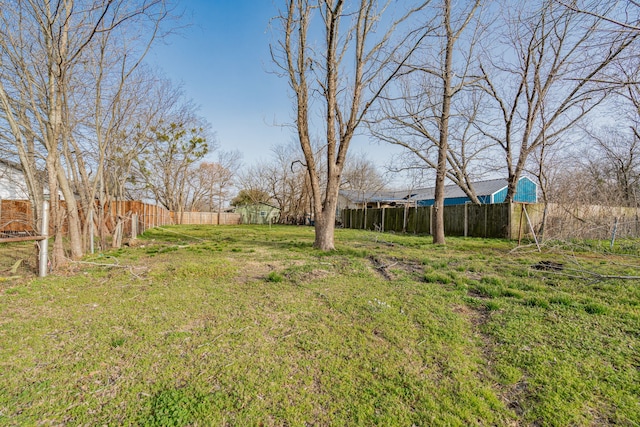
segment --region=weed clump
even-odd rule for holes
[[[198,415],[203,411],[206,399],[202,396],[192,393],[185,389],[164,389],[155,394],[151,399],[150,406],[150,410],[147,417],[141,421],[141,425],[148,427],[175,427],[191,425],[198,419]]]
[[[276,272],[272,271],[266,276],[266,280],[267,282],[278,283],[283,281],[284,279],[284,277],[280,274]]]
[[[608,313],[607,312],[607,308],[604,306],[600,304],[596,303],[589,303],[584,306],[585,313],[597,315],[604,314]]]

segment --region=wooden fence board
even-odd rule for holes
[[[465,213],[466,205],[456,205],[454,206],[445,206],[444,212],[443,212],[445,228],[445,234],[453,236],[464,236],[465,232]]]
[[[444,206],[445,234],[451,236],[465,236],[465,231],[469,237],[480,237],[508,238],[513,229],[509,221],[517,215],[509,212],[514,207],[508,204],[477,205],[476,204]],[[365,228],[371,230],[380,230],[382,226],[382,215],[384,211],[384,231],[404,232],[419,234],[431,233],[432,207],[413,207],[409,208],[399,207],[401,208],[366,209],[367,220],[365,226],[362,225],[363,210],[346,210],[342,211],[343,224],[344,228]],[[525,230],[527,235],[529,230]]]
[[[160,206],[145,203],[141,201],[111,201],[104,208],[107,215],[105,219],[107,229],[112,231],[115,226],[111,219],[117,220],[119,216],[123,221],[123,231],[125,235],[130,235],[132,229],[131,220],[133,213],[138,215],[138,232],[142,233],[147,229],[164,225],[175,224],[175,212],[171,212]],[[36,227],[31,202],[27,200],[0,200],[0,232],[9,233],[35,233]],[[183,212],[182,224],[218,225],[218,212]],[[240,224],[240,215],[233,213],[220,213],[220,220],[221,224]],[[49,234],[54,235],[54,224],[50,224]],[[95,212],[100,212],[99,202],[96,202]],[[96,229],[98,229],[98,215],[95,213]],[[66,221],[63,225],[63,233],[66,233],[67,228]],[[81,211],[81,221],[87,221]],[[64,202],[60,201],[62,207]]]

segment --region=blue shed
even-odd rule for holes
[[[478,198],[482,204],[495,204],[505,202],[508,187],[508,183],[506,179],[495,179],[493,180],[481,181],[472,183],[474,189]],[[514,198],[514,202],[537,203],[537,184],[527,177],[521,177],[518,181]],[[471,201],[469,197],[456,185],[447,185],[445,188],[445,196],[444,205],[457,205],[464,204]],[[434,205],[435,199],[435,187],[414,190],[411,198],[417,202],[418,206],[430,206]]]

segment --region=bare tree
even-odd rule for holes
[[[310,197],[307,171],[299,166],[301,156],[300,149],[294,142],[273,147],[271,161],[264,163],[263,178],[271,197],[275,202],[280,211],[279,222],[284,223],[302,223],[309,208]]]
[[[0,11],[0,56],[3,67],[0,77],[0,97],[2,118],[11,126],[16,151],[24,170],[30,191],[37,211],[44,193],[37,177],[37,168],[46,168],[55,236],[53,255],[55,264],[65,258],[62,243],[62,223],[66,219],[72,259],[77,259],[84,253],[79,209],[83,206],[78,204],[75,193],[82,166],[76,163],[79,152],[74,149],[73,139],[84,114],[73,109],[73,94],[90,93],[81,76],[86,69],[96,65],[91,54],[93,47],[108,34],[122,34],[133,29],[141,32],[129,35],[130,41],[142,36],[150,25],[154,28],[168,15],[164,0],[142,0],[136,1],[112,0],[107,2],[95,0],[63,0],[40,2],[29,0],[19,0],[12,2],[3,2]],[[66,202],[62,205],[58,198],[60,192]],[[155,30],[146,35],[153,39]]]
[[[241,206],[261,203],[265,203],[267,204],[271,202],[271,198],[267,192],[257,189],[241,189],[237,195],[231,200],[231,206]]]
[[[589,0],[585,1],[579,1],[575,0],[571,1],[556,0],[562,5],[570,10],[590,16],[607,22],[613,24],[622,30],[627,31],[640,32],[640,4],[637,0],[607,1],[606,2]]]
[[[361,194],[370,193],[374,193],[382,191],[387,187],[387,177],[381,174],[376,164],[372,161],[364,153],[350,153],[343,172],[342,181],[340,188],[343,189],[354,190]]]
[[[195,165],[206,155],[209,150],[205,129],[200,125],[199,118],[192,115],[182,116],[182,120],[166,124],[162,123],[157,127],[152,128],[147,149],[140,154],[136,159],[140,175],[144,180],[147,189],[152,193],[153,197],[167,209],[178,213],[178,223],[180,223],[185,208],[190,202],[191,196],[189,182],[194,173]],[[187,110],[187,114],[192,112]]]
[[[229,201],[229,193],[234,184],[234,179],[240,166],[241,154],[239,151],[219,151],[216,162],[201,162],[193,173],[190,182],[192,197],[190,203],[190,210],[204,210],[218,213],[218,223],[220,223],[222,213],[225,202]]]
[[[280,213],[279,218],[280,223],[302,223],[305,217],[305,213],[309,212],[310,194],[308,183],[308,174],[305,168],[300,167],[300,149],[292,143],[274,146],[271,151],[271,157],[258,162],[244,169],[240,175],[239,181],[243,189],[254,194],[268,194],[269,202],[279,209]]]
[[[638,207],[640,200],[640,138],[633,132],[623,132],[617,129],[606,127],[598,131],[591,131],[586,134],[591,142],[588,151],[582,156],[584,169],[590,173],[592,186],[600,196],[599,202],[614,206],[623,206]]]
[[[287,0],[278,18],[280,38],[272,49],[273,60],[287,78],[294,95],[295,115],[295,126],[303,153],[313,197],[315,228],[314,248],[324,250],[334,250],[334,234],[338,192],[349,146],[352,139],[365,116],[384,88],[402,67],[421,39],[422,34],[410,32],[395,43],[392,37],[401,33],[401,25],[416,9],[411,9],[399,19],[391,23],[388,31],[380,31],[380,26],[389,20],[383,13],[389,5],[389,1],[379,8],[376,0],[345,1],[341,0]],[[322,118],[326,140],[326,185],[322,187],[318,166],[320,159],[315,155],[311,142],[313,107],[325,109]],[[324,39],[320,46],[308,38],[317,33]]]
[[[486,145],[478,144],[476,133],[471,125],[480,106],[478,93],[472,91],[472,86],[480,80],[477,63],[474,59],[474,49],[480,37],[483,27],[477,18],[480,1],[457,4],[449,0],[443,0],[434,4],[426,12],[427,20],[433,29],[424,46],[414,58],[419,59],[406,65],[406,74],[400,81],[398,87],[388,91],[378,112],[375,123],[369,127],[376,138],[402,147],[411,154],[408,167],[416,167],[416,161],[423,167],[435,169],[435,191],[433,241],[438,244],[445,244],[443,213],[445,180],[447,177],[464,190],[473,202],[480,203],[471,185],[470,164],[484,149]]]
[[[605,26],[606,22],[593,16],[568,9],[555,1],[545,0],[541,5],[522,2],[516,6],[504,8],[505,32],[493,31],[500,36],[493,44],[494,49],[487,51],[490,57],[483,66],[486,82],[485,90],[492,97],[494,107],[487,110],[482,120],[477,121],[477,127],[488,138],[496,142],[503,152],[508,179],[507,200],[513,200],[518,180],[526,167],[528,158],[546,142],[556,140],[563,136],[604,100],[613,86],[602,79],[611,67],[634,42],[639,34],[612,31]]]

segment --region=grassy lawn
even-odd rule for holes
[[[501,240],[450,238],[446,247],[431,246],[431,238],[344,230],[336,232],[337,252],[312,251],[313,229],[304,227],[225,227],[183,226],[147,231],[136,246],[93,256],[58,276],[0,282],[0,425],[282,426],[371,425],[391,426],[640,425],[640,281],[605,276],[640,276],[639,254],[608,254],[555,248],[538,253]]]

